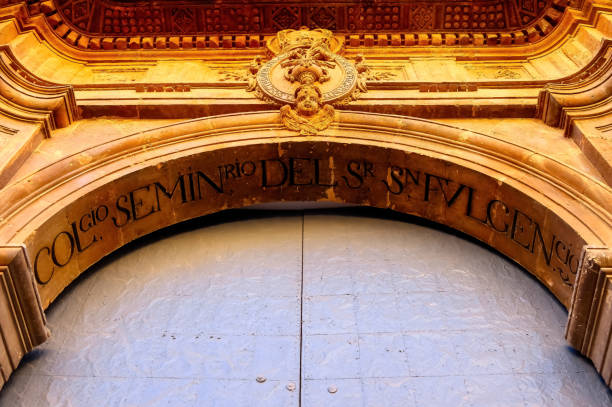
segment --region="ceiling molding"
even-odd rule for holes
[[[158,1],[78,0],[39,0],[28,4],[34,9],[39,2],[44,7],[54,7],[64,20],[80,32],[93,35],[211,35],[224,33],[245,34],[253,33],[272,34],[285,29],[297,29],[303,26],[326,29],[341,33],[412,32],[494,32],[518,30],[526,28],[546,15],[552,19],[568,5],[569,0],[475,0],[460,3],[446,0],[409,0],[368,3],[356,0],[343,0],[330,2],[310,1],[281,1],[277,0],[255,1],[224,0],[215,2],[162,0]]]
[[[258,3],[253,5],[184,3],[170,1],[150,3],[74,1],[37,0],[27,4],[27,13],[31,16],[42,14],[58,36],[68,43],[81,49],[102,50],[154,50],[238,48],[260,48],[265,45],[266,37],[282,29],[297,28],[303,25],[334,30],[349,47],[471,46],[505,46],[533,44],[548,36],[559,23],[567,6],[567,0],[525,1],[482,1],[460,6],[453,3],[396,2],[378,6],[367,6],[360,3],[319,7],[300,3],[288,6],[280,2]],[[329,17],[325,19],[316,14],[323,12]]]
[[[578,119],[601,115],[605,113],[609,113],[612,107],[612,40],[604,39],[599,53],[589,65],[576,74],[559,81],[549,84],[540,92],[538,104],[538,116],[548,125],[564,129],[567,136],[569,136],[572,123]]]
[[[532,58],[554,51],[583,27],[592,27],[605,31],[609,28],[605,21],[601,22],[600,15],[609,13],[612,9],[609,3],[600,3],[596,0],[585,0],[580,9],[567,7],[563,13],[556,13],[552,7],[545,16],[541,26],[534,25],[518,31],[478,32],[416,32],[340,33],[335,36],[344,43],[346,54],[375,52],[377,56],[407,57],[417,55],[447,55],[462,60],[482,60],[493,59],[504,60]],[[18,32],[33,31],[41,41],[46,42],[58,53],[77,60],[88,61],[106,61],[154,59],[161,57],[201,58],[203,52],[214,53],[215,57],[232,57],[251,58],[261,53],[270,35],[259,33],[248,33],[208,35],[140,35],[126,36],[122,35],[94,36],[80,32],[69,23],[64,21],[52,1],[35,3],[19,2],[0,8],[0,21],[13,20]]]

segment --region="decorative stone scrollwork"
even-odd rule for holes
[[[267,46],[273,56],[267,63],[261,63],[261,59],[253,62],[245,79],[248,83],[247,90],[253,91],[259,99],[283,106],[280,110],[280,118],[285,127],[304,135],[314,135],[328,128],[334,120],[335,114],[334,106],[344,105],[358,98],[360,94],[367,92],[366,81],[372,78],[371,68],[366,64],[363,56],[358,56],[354,64],[338,54],[342,45],[329,30],[320,29],[312,30],[303,28],[299,30],[282,30]]]
[[[330,74],[329,70],[335,68],[335,55],[332,54],[325,38],[320,38],[312,42],[309,48],[303,47],[296,48],[290,51],[284,62],[281,62],[281,67],[286,69],[284,76],[285,79],[292,83],[297,81],[301,83],[312,82],[315,80],[321,84],[330,80]]]
[[[232,72],[218,71],[219,74],[223,75],[220,79],[221,82],[228,81],[238,81],[247,82],[247,86],[246,90],[249,92],[255,91],[257,87],[256,75],[261,67],[263,58],[260,56],[256,56],[251,62],[246,72]]]
[[[248,83],[247,87],[247,91],[253,91],[257,88],[257,84],[256,75],[261,67],[262,63],[262,57],[257,55],[250,64],[247,74],[246,78]]]

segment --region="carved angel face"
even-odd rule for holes
[[[315,114],[319,111],[320,107],[320,98],[319,93],[314,87],[306,86],[299,89],[296,96],[296,109],[299,114],[305,116],[311,116]]]

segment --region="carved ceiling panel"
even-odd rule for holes
[[[159,34],[194,35],[232,33],[273,33],[285,29],[296,29],[302,26],[329,29],[338,32],[427,32],[436,31],[483,32],[515,30],[525,28],[543,16],[548,9],[563,11],[564,4],[553,4],[553,0],[518,0],[428,1],[408,0],[392,2],[375,2],[346,1],[324,2],[320,1],[300,2],[268,1],[180,1],[166,0],[151,2],[136,1],[52,0],[64,20],[83,33],[91,35],[155,35]]]

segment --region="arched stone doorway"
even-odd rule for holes
[[[49,338],[44,311],[85,269],[136,238],[184,220],[255,203],[297,201],[325,201],[385,208],[429,219],[467,233],[515,260],[533,274],[570,310],[565,337],[571,345],[590,358],[608,385],[612,384],[612,288],[611,213],[612,157],[610,145],[611,5],[593,0],[524,2],[510,0],[494,5],[422,4],[406,1],[370,6],[354,1],[328,5],[271,1],[257,4],[182,2],[105,2],[87,8],[82,1],[10,1],[2,6],[0,57],[1,96],[0,143],[4,159],[0,167],[0,387],[26,353]],[[409,116],[439,120],[432,123]]]
[[[363,205],[390,209],[423,217],[470,234],[520,263],[541,280],[568,307],[583,244],[600,245],[610,237],[608,187],[554,159],[494,137],[428,121],[365,113],[343,113],[342,121],[325,136],[301,136],[280,128],[276,114],[257,113],[242,116],[235,126],[236,115],[196,120],[140,133],[92,147],[42,169],[6,188],[7,201],[2,207],[5,223],[1,232],[6,241],[25,242],[45,308],[72,279],[97,260],[135,238],[183,220],[223,210],[267,202],[316,201]]]
[[[565,306],[569,307],[584,244],[603,246],[610,238],[610,189],[602,183],[550,157],[491,136],[423,120],[373,114],[341,112],[339,122],[320,136],[302,136],[281,128],[276,113],[261,113],[224,116],[195,120],[140,133],[90,147],[43,168],[5,188],[7,199],[0,208],[3,218],[0,238],[25,247],[26,259],[13,255],[26,268],[28,257],[43,307],[47,307],[72,280],[101,258],[134,239],[178,222],[227,209],[269,202],[306,201],[364,205],[417,215],[467,233],[505,254],[534,274]],[[582,332],[585,315],[579,312],[575,331]]]
[[[473,241],[431,228],[431,224],[391,213],[353,208],[340,211],[274,212],[248,211],[224,213],[158,232],[130,245],[83,277],[49,309],[48,318],[55,335],[28,359],[2,391],[0,405],[95,405],[103,400],[110,405],[206,405],[333,406],[531,405],[607,405],[612,397],[590,364],[567,346],[561,336],[567,313],[545,288],[512,263]]]

